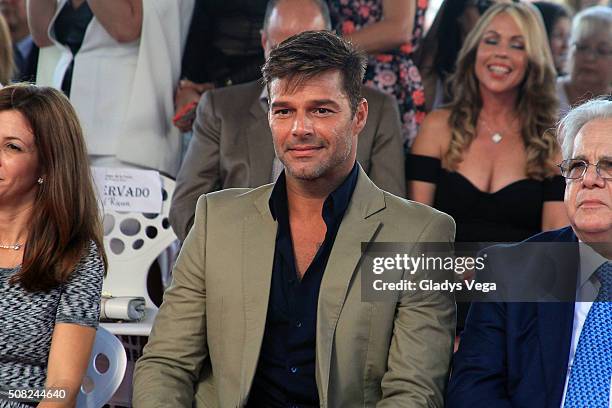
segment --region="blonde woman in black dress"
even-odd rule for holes
[[[563,198],[565,184],[556,166],[561,160],[559,147],[549,129],[553,128],[557,119],[557,103],[555,91],[555,71],[545,32],[541,20],[533,6],[520,3],[506,3],[493,6],[483,15],[466,39],[459,54],[456,72],[451,76],[453,100],[447,107],[430,113],[425,120],[407,161],[409,198],[432,206],[452,216],[456,223],[456,242],[511,242],[523,240],[541,231],[559,228],[568,224]],[[461,303],[458,307],[458,333],[462,329],[468,307]]]
[[[568,224],[563,201],[564,182],[555,165],[560,162],[560,152],[553,135],[547,132],[556,122],[555,72],[545,32],[536,10],[529,4],[507,3],[493,6],[483,16],[467,38],[460,52],[452,82],[454,99],[446,108],[432,112],[426,119],[408,159],[408,174],[410,198],[451,214],[457,223],[457,241],[519,241],[544,230],[557,228]]]

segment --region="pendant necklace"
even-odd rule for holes
[[[490,137],[493,142],[493,143],[497,144],[501,142],[503,138],[503,135],[499,132],[493,132],[491,128],[489,126],[487,122],[484,118],[479,119],[481,120],[487,132],[491,135]]]

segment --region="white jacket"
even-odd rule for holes
[[[160,171],[174,177],[178,171],[181,147],[181,135],[171,122],[174,111],[174,89],[180,78],[182,53],[185,42],[195,0],[143,0],[143,17],[141,38],[131,43],[120,43],[110,36],[94,16],[87,28],[82,46],[74,57],[69,48],[56,41],[53,26],[58,14],[68,0],[58,0],[57,10],[49,26],[49,35],[61,53],[53,73],[52,86],[60,88],[65,71],[74,58],[74,67],[70,97],[83,126],[89,154],[116,156],[119,160]]]

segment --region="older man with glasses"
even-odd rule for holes
[[[564,158],[559,166],[566,180],[565,203],[571,225],[560,230],[544,232],[522,243],[501,249],[512,255],[505,271],[511,271],[514,282],[536,282],[547,269],[547,264],[555,265],[559,274],[554,280],[570,282],[571,295],[561,301],[473,303],[459,349],[456,355],[447,398],[447,407],[503,407],[522,406],[545,407],[611,407],[612,351],[612,240],[612,130],[612,100],[596,99],[570,111],[560,124],[558,134]],[[564,249],[553,253],[538,253],[537,257],[526,260],[526,255],[543,243]]]

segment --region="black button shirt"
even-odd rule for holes
[[[269,204],[272,215],[278,223],[278,227],[266,323],[258,365],[249,399],[248,407],[319,407],[319,400],[315,377],[316,323],[319,291],[325,268],[341,222],[355,188],[358,176],[358,167],[356,164],[350,173],[340,186],[328,196],[323,205],[322,216],[327,228],[325,238],[300,282],[297,274],[290,230],[286,188],[284,171],[279,178],[271,195]]]

